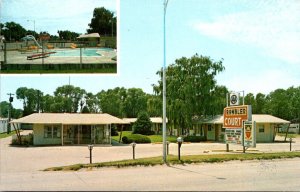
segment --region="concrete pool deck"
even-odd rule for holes
[[[31,60],[27,60],[27,56],[28,56],[41,53],[41,50],[38,51],[40,52],[34,51],[22,53],[19,51],[7,51],[7,64],[42,64],[43,60],[44,60],[44,64],[79,64],[80,62],[80,58],[79,56],[75,57],[75,56],[68,57],[64,56],[62,57],[50,55],[49,57]],[[82,63],[96,64],[103,63],[110,64],[108,63],[115,64],[117,62],[111,59],[116,56],[118,52],[114,51],[109,51],[101,50],[101,48],[98,52],[103,56],[95,57],[82,57]],[[65,49],[50,49],[46,51],[48,52],[52,52],[66,50],[72,50],[74,49],[69,49],[63,48]],[[1,56],[4,53],[2,52]]]

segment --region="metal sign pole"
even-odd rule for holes
[[[164,0],[164,7],[163,28],[163,35],[164,39],[163,43],[164,47],[163,52],[164,50],[163,67],[163,162],[165,163],[167,162],[166,145],[166,76],[165,78],[166,74],[166,31],[165,27],[166,19],[166,12],[168,1],[169,0]]]

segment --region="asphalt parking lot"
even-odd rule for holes
[[[210,190],[221,189],[229,184],[225,180],[220,183],[219,188],[213,188],[215,182],[209,174],[204,174],[203,170],[199,170],[200,175],[195,178],[195,169],[214,169],[215,173],[210,175],[221,175],[215,178],[228,176],[220,173],[227,172],[234,167],[236,167],[238,163],[253,170],[253,167],[249,167],[247,163],[238,162],[222,164],[217,166],[203,165],[195,165],[172,167],[161,166],[155,167],[142,167],[122,169],[112,168],[91,171],[87,170],[82,170],[78,172],[43,172],[42,170],[49,167],[69,165],[79,163],[89,163],[89,151],[87,146],[56,146],[34,147],[20,147],[10,146],[11,137],[0,139],[0,191],[5,190],[77,190],[160,190],[201,190],[205,189]],[[93,162],[101,162],[128,159],[132,159],[132,147],[129,145],[121,146],[95,146],[93,150]],[[183,143],[181,150],[181,155],[206,154],[216,154],[225,153],[226,145],[223,143]],[[290,150],[290,143],[275,142],[277,143],[259,143],[256,148],[252,148],[248,149],[247,153],[277,152]],[[162,144],[137,144],[136,149],[136,158],[147,157],[162,156]],[[271,184],[266,188],[260,188],[267,185],[251,185],[248,186],[257,186],[248,189],[259,190],[266,189],[280,189]],[[292,146],[292,151],[300,151],[300,143],[299,139],[294,139]],[[242,153],[242,146],[230,145],[231,153]],[[191,182],[191,185],[179,185],[181,179],[177,174],[184,174],[186,179],[185,182]],[[170,146],[170,154],[177,155],[177,144],[172,143]],[[265,163],[254,163],[253,166],[258,166],[257,171],[265,171]],[[199,188],[199,180],[203,180],[203,187],[207,182],[211,182],[210,188]],[[236,189],[242,190],[246,181],[241,180]],[[174,179],[168,180],[169,184],[162,182],[166,176]],[[234,174],[245,174],[249,172],[244,168],[243,172],[238,171]],[[270,165],[266,167],[277,166],[279,160]],[[274,177],[275,180],[281,181],[283,177]],[[296,169],[296,173],[289,171],[285,174],[298,174]],[[270,173],[265,177],[271,177],[274,173]],[[225,171],[220,171],[219,166],[223,167]],[[146,172],[150,175],[146,177],[143,176]],[[282,164],[290,168],[292,167],[288,164]],[[277,171],[283,171],[288,168],[283,168]],[[291,189],[296,189],[298,185],[293,186]],[[296,163],[300,160],[296,157],[295,161]],[[138,179],[141,183],[136,185]],[[193,178],[192,182],[187,178]],[[258,173],[253,172],[254,176]],[[157,180],[158,176],[162,178]],[[153,183],[156,183],[155,189]],[[281,140],[284,138],[276,138]],[[149,184],[149,177],[151,182]],[[254,181],[259,182],[260,180]]]
[[[11,137],[0,139],[0,144],[1,148],[0,153],[1,172],[22,172],[42,170],[49,167],[69,165],[79,163],[89,163],[89,151],[87,146],[54,146],[32,147],[20,147],[10,146]],[[132,159],[132,147],[129,145],[124,145],[122,146],[95,146],[93,149],[93,162],[103,162],[127,159]],[[212,154],[226,153],[226,145],[223,143],[215,143],[184,143],[181,148],[181,155]],[[162,156],[162,144],[137,144],[135,149],[136,153],[136,158]],[[290,147],[289,143],[275,142],[277,143],[258,143],[256,148],[249,148],[247,153],[272,152],[289,151]],[[298,138],[293,140],[292,147],[292,151],[300,151],[300,139]],[[169,145],[169,154],[177,155],[178,147],[174,142]],[[230,145],[230,150],[234,153],[242,153],[242,146],[234,145]],[[283,138],[275,138],[278,140],[283,140]]]

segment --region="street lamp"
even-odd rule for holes
[[[177,139],[178,145],[178,160],[180,160],[180,149],[183,142],[183,138],[182,137],[178,137]]]
[[[27,20],[27,22],[32,21],[34,24],[34,34],[35,32],[35,20]],[[35,36],[35,34],[32,35]]]
[[[163,43],[164,45],[164,49],[163,68],[163,160],[165,164],[167,162],[166,145],[166,76],[165,78],[166,74],[165,75],[166,71],[166,35],[165,24],[166,12],[168,1],[169,0],[164,0],[164,9],[163,26],[163,33],[164,39]]]
[[[92,155],[93,145],[88,145],[88,148],[90,152],[90,164],[92,164]]]

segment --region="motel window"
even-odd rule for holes
[[[44,129],[44,137],[47,138],[52,138],[52,127],[50,126],[45,126]]]
[[[44,137],[47,138],[61,138],[61,130],[60,126],[56,125],[46,125],[44,128]]]
[[[212,125],[208,125],[208,131],[212,131]]]
[[[265,132],[264,125],[259,125],[259,133],[264,133]]]
[[[60,138],[61,134],[61,128],[58,126],[53,126],[53,138]]]

